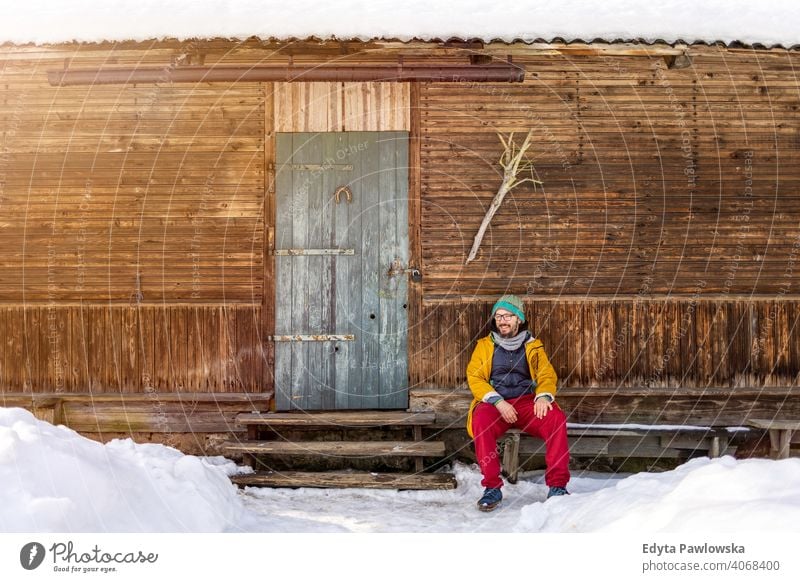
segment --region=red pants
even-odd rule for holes
[[[533,436],[544,440],[546,447],[545,460],[546,464],[545,481],[547,485],[565,487],[569,480],[569,453],[566,426],[566,416],[557,404],[540,420],[534,414],[534,395],[528,394],[515,399],[505,400],[517,410],[518,420],[512,425],[503,420],[499,412],[494,405],[482,402],[478,404],[473,412],[472,423],[476,455],[483,477],[482,486],[488,488],[501,488],[503,484],[501,477],[501,466],[497,449],[497,440],[513,427]]]

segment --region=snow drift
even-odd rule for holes
[[[603,532],[613,534],[648,533],[691,533],[796,532],[800,517],[800,459],[694,459],[672,471],[629,475],[575,472],[569,484],[571,495],[547,500],[542,471],[523,473],[518,484],[505,486],[502,507],[487,515],[474,507],[483,489],[478,468],[458,463],[453,467],[459,488],[445,491],[404,491],[357,489],[235,489],[227,475],[242,469],[220,457],[205,459],[186,455],[163,445],[134,443],[131,439],[115,440],[104,445],[88,439],[67,428],[40,421],[23,409],[0,408],[0,532],[312,532],[416,532],[439,533],[464,532]]]
[[[162,445],[135,443],[129,439],[112,441],[104,445],[86,438],[67,428],[38,420],[26,410],[0,407],[0,531],[12,532],[222,532],[243,519],[244,509],[236,489],[226,474],[226,468]]]

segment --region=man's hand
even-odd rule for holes
[[[496,403],[496,407],[504,421],[512,425],[518,419],[517,413],[514,407],[510,404],[504,400],[503,400]]]
[[[547,397],[543,397],[536,400],[534,404],[534,410],[535,416],[539,419],[544,418],[547,414],[553,407],[551,403]]]

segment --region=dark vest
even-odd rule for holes
[[[499,345],[495,345],[493,356],[490,383],[494,389],[498,393],[505,399],[515,398],[534,391],[534,387],[526,358],[525,343],[514,351],[507,351]]]

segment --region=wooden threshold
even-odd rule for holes
[[[277,472],[272,471],[232,476],[231,481],[240,486],[258,486],[277,487],[348,488],[390,489],[405,490],[447,490],[456,488],[457,484],[454,474],[445,473],[378,473],[356,472],[303,472],[295,471]]]
[[[237,424],[282,427],[308,427],[315,426],[333,428],[362,427],[391,427],[432,425],[435,421],[435,412],[427,412],[412,413],[406,412],[365,410],[360,411],[310,413],[306,412],[270,413],[243,413],[236,417]]]

